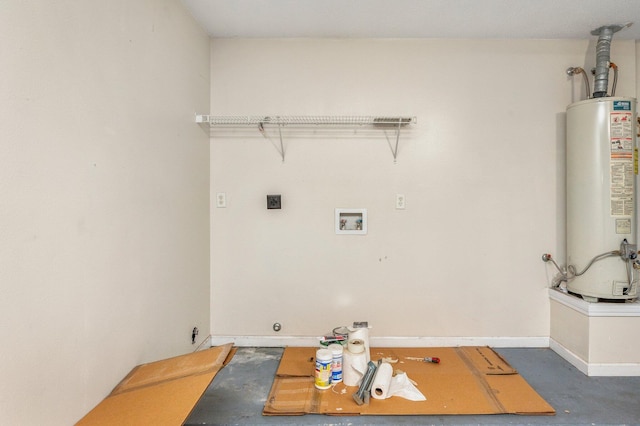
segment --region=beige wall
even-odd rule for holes
[[[577,297],[554,290],[549,291],[551,309],[550,346],[581,371],[591,376],[640,376],[640,343],[637,338],[640,324],[640,305],[636,303],[589,303]]]
[[[567,105],[583,96],[582,80],[565,76],[567,66],[590,66],[596,55],[589,40],[316,40],[214,39],[212,43],[211,112],[218,115],[388,115],[416,115],[419,123],[402,134],[396,165],[384,136],[369,130],[285,130],[286,159],[283,164],[273,144],[279,143],[277,130],[267,131],[268,141],[255,130],[214,130],[211,155],[211,193],[226,192],[228,208],[212,209],[212,331],[214,335],[274,336],[272,323],[281,322],[284,329],[276,336],[314,336],[355,320],[369,320],[373,336],[496,336],[522,338],[549,336],[549,306],[547,287],[552,277],[539,257],[546,251],[561,257],[564,250],[564,223],[561,216],[564,200],[564,112]],[[617,94],[635,94],[636,47],[634,41],[614,41],[612,55],[621,70]],[[333,214],[336,207],[368,208],[369,230],[368,236],[335,236]],[[265,196],[272,193],[283,194],[283,210],[266,210]],[[395,194],[406,195],[406,210],[395,210]]]
[[[198,325],[204,338],[209,328],[208,136],[194,122],[193,114],[209,109],[209,39],[176,0],[95,1],[7,1],[3,2],[0,17],[0,255],[0,424],[71,425],[103,398],[132,367],[140,363],[193,351],[190,336],[192,327]]]
[[[556,301],[550,300],[550,337],[565,348],[585,362],[589,362],[590,340],[589,326],[590,326],[589,317]]]
[[[603,317],[589,318],[589,339],[591,343],[588,357],[584,359],[591,363],[634,363],[640,365],[640,328],[640,317],[629,317],[615,318]]]

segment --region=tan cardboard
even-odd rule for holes
[[[235,352],[230,344],[201,351],[137,366],[122,380],[106,398],[76,424],[80,426],[117,425],[181,425],[186,419],[219,370],[230,361]]]
[[[371,359],[375,361],[384,358],[392,362],[394,370],[404,371],[426,397],[427,401],[411,401],[398,397],[381,400],[371,399],[368,405],[358,406],[351,397],[358,387],[348,387],[340,383],[327,390],[315,389],[313,376],[315,348],[286,348],[263,411],[263,415],[300,415],[308,413],[342,415],[414,415],[499,414],[504,413],[534,415],[551,415],[556,411],[534,391],[517,372],[493,350],[487,347],[460,347],[456,348],[371,348]],[[438,357],[442,361],[438,364],[422,362],[423,357]]]

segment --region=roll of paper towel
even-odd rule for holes
[[[367,362],[365,354],[364,342],[360,340],[349,340],[347,347],[343,352],[343,366],[342,364],[343,383],[347,386],[359,386],[364,375],[367,369]]]
[[[364,327],[360,328],[353,328],[349,327],[348,330],[349,330],[348,339],[349,341],[356,340],[361,340],[364,344],[364,350],[366,358],[367,364],[370,360],[370,356],[369,335],[369,329]]]
[[[389,363],[383,362],[378,367],[374,379],[372,383],[371,392],[371,396],[375,399],[386,399],[388,394],[392,378],[393,371],[393,367]]]

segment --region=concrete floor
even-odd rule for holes
[[[496,349],[556,411],[556,416],[485,415],[475,416],[336,416],[316,415],[294,416],[262,416],[262,410],[270,389],[283,349],[279,348],[239,348],[231,362],[219,372],[184,425],[255,424],[288,425],[371,425],[382,424],[405,425],[502,425],[506,424],[529,425],[640,425],[640,377],[587,377],[550,349]]]

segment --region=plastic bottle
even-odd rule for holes
[[[331,377],[332,373],[331,366],[332,368],[333,355],[331,350],[327,349],[318,349],[316,353],[315,374],[315,387],[319,389],[327,389],[331,387]]]
[[[327,347],[332,352],[331,381],[333,383],[337,383],[342,382],[343,378],[343,349],[342,345],[338,344],[332,344]]]

